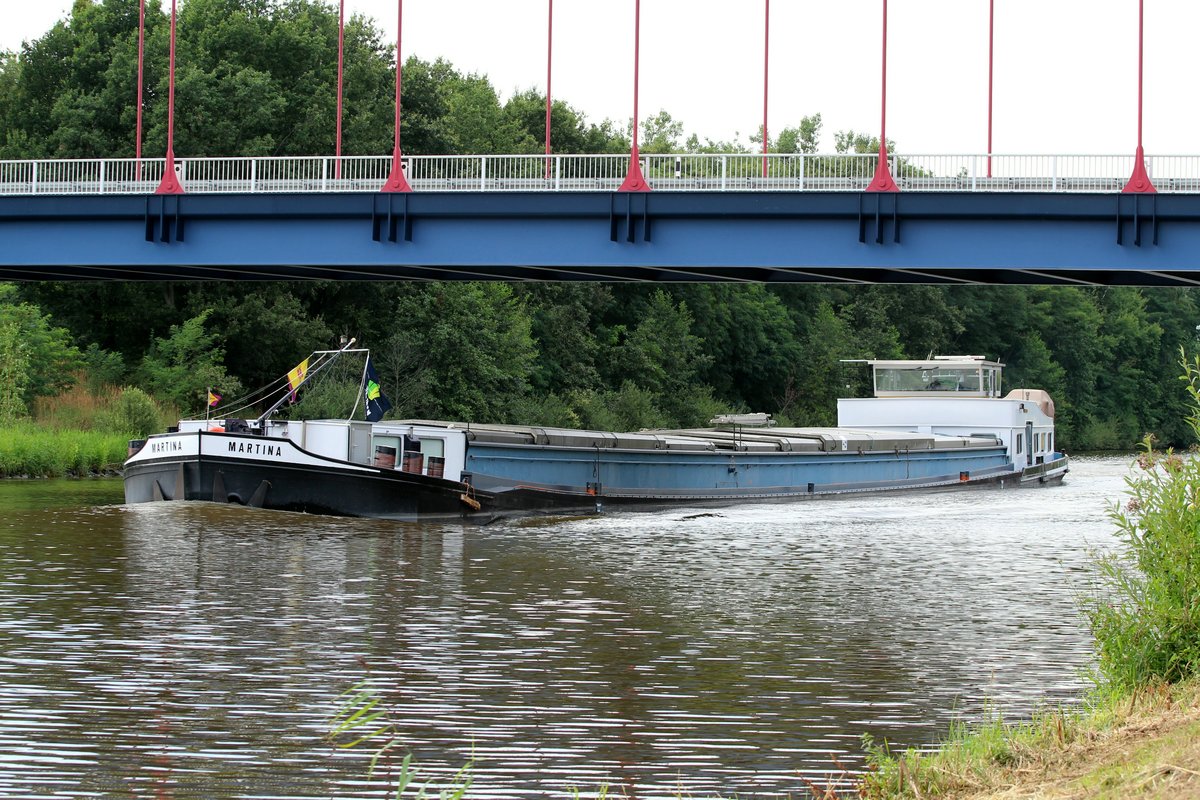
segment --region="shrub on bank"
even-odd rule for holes
[[[1196,674],[1200,666],[1200,540],[1200,458],[1155,450],[1148,435],[1134,475],[1128,479],[1127,503],[1113,505],[1109,512],[1122,548],[1097,558],[1097,585],[1083,606],[1094,634],[1100,684],[1110,691],[1127,692],[1154,681],[1177,683]],[[1200,437],[1200,355],[1190,361],[1183,359],[1184,376],[1194,409],[1187,422]]]
[[[122,464],[127,454],[128,436],[123,433],[109,433],[90,431],[57,431],[33,427],[0,427],[0,477],[53,477],[67,475],[81,476],[115,470]]]
[[[162,426],[158,405],[147,393],[137,387],[126,387],[112,404],[108,411],[100,416],[101,426],[106,430],[123,432],[135,437],[145,437],[152,433],[161,432]]]

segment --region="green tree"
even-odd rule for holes
[[[817,152],[823,123],[821,113],[802,117],[800,124],[795,127],[786,127],[779,132],[776,142],[773,146],[769,146],[770,152],[785,153],[796,153],[813,154]]]
[[[806,356],[795,323],[781,299],[762,285],[699,284],[672,288],[673,295],[684,300],[695,318],[690,329],[702,340],[703,359],[697,371],[697,379],[713,388],[715,395],[731,405],[753,411],[773,412],[780,408],[787,386]]]
[[[631,384],[648,393],[656,406],[673,425],[693,425],[706,423],[716,407],[711,398],[711,389],[698,380],[699,373],[707,368],[712,358],[703,353],[703,340],[692,332],[693,317],[685,302],[674,302],[667,292],[657,288],[644,300],[637,324],[630,329],[618,330],[619,342],[610,352],[606,381],[609,386]]]
[[[836,312],[830,303],[822,301],[808,328],[804,343],[805,361],[800,365],[795,380],[788,383],[789,395],[782,407],[787,420],[800,424],[830,425],[836,423],[836,400],[845,394],[842,390],[842,377],[845,371],[841,360],[861,355],[855,348],[851,325]]]
[[[394,333],[381,349],[378,366],[384,378],[383,388],[396,406],[396,415],[488,422],[507,421],[528,394],[535,352],[528,312],[506,283],[444,283],[406,287],[396,302],[393,312]],[[415,386],[422,390],[414,394],[410,388]]]
[[[248,289],[230,283],[197,287],[184,303],[187,313],[194,316],[204,315],[207,329],[219,331],[224,353],[223,365],[245,385],[253,387],[269,384],[291,369],[304,355],[332,344],[335,338],[319,311],[319,300],[308,307],[287,290],[286,285],[253,285]]]
[[[617,132],[615,123],[607,119],[599,125],[588,123],[584,114],[562,100],[553,100],[551,112],[551,140],[552,152],[558,154],[583,153],[595,154],[629,152],[629,139]],[[512,152],[543,152],[545,138],[545,95],[533,88],[511,95],[504,105],[504,115],[522,132],[521,141],[526,141],[531,149]]]
[[[639,148],[642,152],[654,154],[674,153],[680,151],[680,144],[684,131],[683,123],[674,119],[670,113],[665,110],[661,110],[641,121]]]
[[[53,325],[50,317],[46,315],[35,305],[17,301],[17,289],[11,284],[0,284],[0,327],[4,329],[7,343],[2,358],[6,359],[3,369],[6,381],[11,381],[13,387],[19,386],[20,403],[27,409],[36,397],[54,396],[74,386],[77,371],[82,363],[81,354],[71,342],[69,331]],[[14,394],[14,389],[8,388],[5,393]],[[10,407],[17,408],[14,402]]]
[[[183,410],[203,408],[208,387],[220,387],[233,396],[242,389],[240,383],[227,373],[222,363],[224,353],[218,334],[207,332],[205,324],[210,312],[205,311],[177,326],[171,326],[169,334],[166,338],[155,337],[152,346],[143,359],[139,369],[139,384],[151,387],[158,396],[166,398]]]
[[[28,412],[25,400],[25,394],[29,384],[31,359],[28,345],[24,342],[17,324],[12,321],[0,323],[0,424],[8,424],[25,416]]]
[[[597,333],[600,318],[612,302],[612,291],[602,284],[556,283],[516,285],[513,292],[523,300],[531,318],[531,333],[537,345],[537,357],[534,363],[531,381],[535,393],[562,395],[573,390],[590,390],[600,388],[601,381],[597,363],[603,349]]]

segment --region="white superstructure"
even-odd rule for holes
[[[1054,403],[1045,391],[1037,389],[1016,389],[1001,397],[1001,374],[1004,364],[969,355],[935,357],[925,360],[870,360],[875,396],[871,398],[843,399],[838,400],[838,427],[968,436],[997,437],[1008,449],[1015,470],[1051,461],[1054,451]]]

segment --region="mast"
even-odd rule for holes
[[[265,412],[255,420],[255,425],[260,425],[279,409],[292,393],[298,390],[309,381],[309,379],[322,371],[331,364],[341,355],[351,349],[357,340],[352,338],[349,342],[337,351],[332,351],[331,357],[321,362],[313,369],[306,373],[302,381],[295,387],[291,387]]]

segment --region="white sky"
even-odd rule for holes
[[[1136,144],[1137,0],[996,0],[994,147],[996,153],[1132,153]],[[762,117],[763,0],[643,0],[641,12],[641,116],[664,108],[702,138],[728,139],[756,131]],[[890,0],[887,134],[907,153],[982,153],[987,149],[987,0]],[[881,0],[775,0],[771,5],[770,132],[798,124],[802,115],[820,112],[826,125],[822,149],[832,150],[832,132],[849,128],[877,135],[880,121]],[[461,70],[487,74],[502,94],[546,84],[546,0],[409,0],[405,4],[403,54],[430,59],[443,55]],[[628,119],[632,114],[634,0],[557,0],[554,5],[555,32],[553,94],[583,111],[591,121]],[[1200,3],[1195,0],[1146,0],[1146,30],[1144,138],[1147,154],[1200,153],[1200,106],[1193,93],[1196,73],[1195,40],[1200,28]],[[0,49],[17,49],[22,40],[38,37],[67,12],[69,0],[0,0]],[[389,40],[395,37],[396,0],[347,0],[347,11],[375,18]]]

